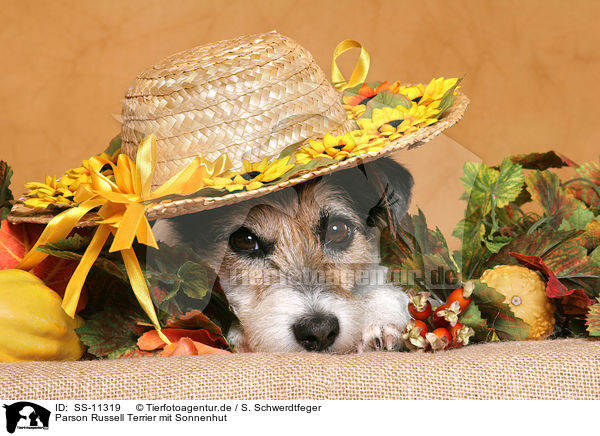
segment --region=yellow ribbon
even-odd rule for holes
[[[361,43],[353,40],[344,40],[337,45],[334,51],[332,63],[332,82],[335,88],[341,91],[355,86],[365,81],[368,73],[370,62],[370,55],[362,45]],[[357,62],[352,73],[349,81],[347,82],[340,70],[336,62],[336,60],[339,56],[352,48],[360,48],[361,51]]]
[[[134,239],[143,244],[156,248],[158,247],[145,213],[147,206],[142,203],[165,195],[193,193],[210,184],[210,179],[228,171],[232,166],[226,154],[212,162],[206,161],[201,155],[195,158],[189,165],[151,193],[151,188],[156,160],[157,147],[155,135],[150,135],[141,142],[138,149],[135,163],[127,156],[123,154],[119,155],[116,165],[107,159],[102,159],[91,166],[90,183],[81,185],[75,197],[78,206],[67,210],[56,216],[50,221],[32,248],[24,257],[17,268],[30,270],[45,259],[47,254],[35,250],[39,245],[55,242],[67,236],[86,213],[99,206],[98,214],[101,219],[92,239],[65,289],[62,306],[66,313],[74,317],[84,282],[107,239],[112,234],[114,238],[109,252],[121,251],[131,286],[138,301],[164,342],[171,343],[162,332],[145,279],[132,247]],[[113,167],[114,181],[98,172],[106,163]]]

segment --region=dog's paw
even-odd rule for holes
[[[390,324],[382,325],[372,324],[363,331],[362,337],[357,347],[357,351],[360,352],[376,350],[395,351],[402,349],[403,347],[402,333],[403,329],[400,325],[394,324]]]

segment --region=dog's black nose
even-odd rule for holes
[[[308,351],[322,351],[334,343],[339,333],[339,324],[338,320],[335,316],[326,314],[317,314],[300,319],[292,328],[296,339],[300,345]]]

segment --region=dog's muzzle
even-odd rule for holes
[[[321,313],[302,318],[295,323],[292,327],[293,332],[297,341],[302,347],[308,351],[321,351],[325,350],[334,343],[339,333],[339,323],[337,318],[333,315]]]

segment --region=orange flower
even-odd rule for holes
[[[347,96],[343,97],[343,103],[350,106],[365,105],[373,98],[382,91],[390,89],[387,80],[378,86],[373,89],[368,84],[363,84],[359,90],[358,95],[351,96]]]

